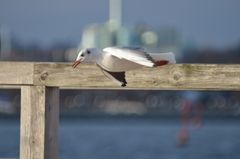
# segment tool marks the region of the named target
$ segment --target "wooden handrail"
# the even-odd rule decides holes
[[[240,91],[240,64],[178,64],[170,65],[154,68],[145,68],[128,72],[126,73],[128,83],[127,87],[121,88],[112,81],[106,78],[96,66],[92,65],[80,65],[80,67],[73,69],[70,63],[58,63],[12,62],[0,62],[0,89],[21,89],[21,103],[20,136],[20,159],[58,159],[58,136],[59,114],[59,88],[78,89],[84,88],[95,89],[129,89],[162,90],[219,90]]]
[[[240,64],[175,64],[154,68],[145,68],[137,70],[129,71],[125,74],[128,82],[127,89],[137,89],[182,90],[240,90]],[[75,69],[72,68],[70,63],[44,63],[22,62],[0,62],[0,85],[29,85],[55,87],[96,88],[120,88],[118,85],[104,76],[102,72],[94,65],[81,65]]]

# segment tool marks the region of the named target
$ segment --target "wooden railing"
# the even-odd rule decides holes
[[[229,65],[207,64],[182,64],[168,65],[156,68],[145,68],[138,70],[130,71],[126,74],[128,83],[127,87],[121,88],[113,82],[105,77],[99,69],[93,65],[82,65],[75,69],[72,68],[70,63],[45,63],[23,62],[0,62],[0,88],[17,88],[21,89],[21,107],[20,130],[20,159],[54,159],[58,158],[58,136],[59,114],[59,88],[76,89],[88,88],[101,89],[122,89],[151,90],[233,90],[240,91],[240,65],[234,64]]]

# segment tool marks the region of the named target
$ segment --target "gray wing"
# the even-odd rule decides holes
[[[144,51],[144,50],[140,48],[122,47],[109,47],[102,50],[105,52],[107,52],[113,56],[114,56],[120,59],[124,59],[138,64],[150,67],[152,67],[156,64],[155,63],[151,56]]]
[[[138,51],[145,52],[144,48],[140,47],[128,46],[124,47],[116,47],[116,48],[130,50],[134,50]]]

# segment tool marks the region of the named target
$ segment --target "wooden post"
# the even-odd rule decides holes
[[[59,89],[57,88],[41,86],[21,86],[21,103],[20,136],[20,159],[58,159],[58,136],[59,114]]]
[[[0,88],[9,89],[21,88],[21,115],[20,138],[20,159],[56,159],[58,156],[58,136],[59,114],[59,88],[78,89],[86,88],[90,89],[118,89],[149,90],[203,90],[240,91],[240,64],[176,64],[153,68],[145,68],[138,70],[129,71],[126,75],[128,83],[127,88],[121,88],[113,82],[105,77],[99,69],[93,65],[80,65],[80,67],[73,69],[70,63],[52,63],[18,62],[0,62]]]

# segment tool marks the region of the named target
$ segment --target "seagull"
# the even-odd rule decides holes
[[[71,67],[76,68],[79,64],[83,62],[94,63],[101,69],[104,75],[116,82],[121,86],[124,87],[128,84],[125,78],[125,72],[131,70],[138,69],[144,67],[153,67],[162,66],[168,64],[172,64],[176,63],[174,54],[172,52],[164,53],[148,53],[141,48],[127,47],[108,47],[103,49],[91,48],[83,49],[78,51],[78,55],[75,61]]]

